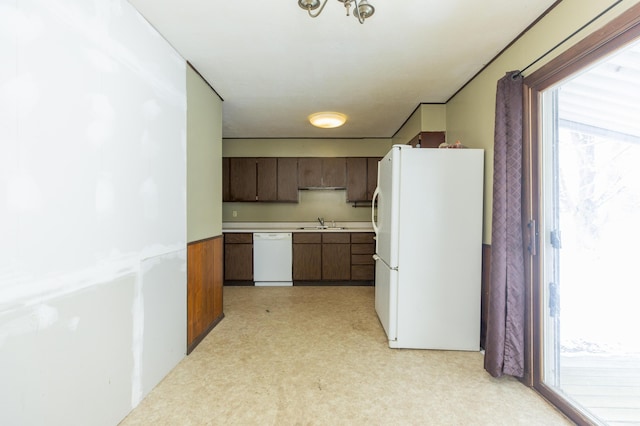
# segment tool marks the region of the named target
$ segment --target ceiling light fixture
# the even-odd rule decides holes
[[[346,15],[349,16],[349,11],[353,2],[354,6],[354,15],[362,25],[365,20],[373,15],[376,9],[366,1],[368,0],[360,0],[359,2],[356,0],[337,0],[343,3],[346,9]],[[326,0],[321,4],[321,0],[298,0],[298,3],[301,8],[305,9],[312,18],[315,18],[320,15],[328,0]],[[319,8],[319,10],[315,13],[311,12]]]
[[[322,128],[334,128],[342,126],[346,121],[346,115],[338,112],[332,112],[328,111],[326,112],[320,112],[309,115],[308,118],[311,124],[317,127]]]

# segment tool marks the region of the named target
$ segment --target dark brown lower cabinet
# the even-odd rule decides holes
[[[322,260],[321,241],[321,233],[294,233],[292,238],[293,242],[293,281],[320,281],[322,278],[321,258]]]
[[[187,247],[187,354],[189,354],[219,321],[224,317],[222,293],[223,285],[223,240],[222,235],[208,239],[189,243]]]
[[[312,232],[310,233],[293,233],[293,280],[300,285],[308,284],[317,285],[333,285],[337,283],[346,284],[353,281],[355,285],[366,285],[373,284],[375,277],[375,266],[373,256],[375,249],[374,233],[323,232]]]
[[[253,281],[253,233],[227,233],[223,235],[225,240],[224,249],[224,281],[243,281],[248,282]]]
[[[322,233],[322,281],[348,281],[351,279],[350,268],[350,233]]]
[[[375,262],[372,255],[375,253],[375,242],[373,233],[351,233],[351,281],[374,281],[375,277]]]
[[[324,283],[328,285],[342,284],[367,285],[373,284],[375,276],[375,268],[373,256],[375,249],[374,233],[324,232],[294,232],[292,236],[293,282],[299,285],[320,285]],[[248,244],[251,234],[225,234],[225,280],[227,284],[233,279],[244,281],[252,281],[246,271],[251,269],[249,248],[243,246],[252,246]]]

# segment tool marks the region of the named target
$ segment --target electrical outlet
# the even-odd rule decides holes
[[[233,217],[237,217],[238,216],[238,212],[234,210],[233,212],[232,210],[232,215]]]

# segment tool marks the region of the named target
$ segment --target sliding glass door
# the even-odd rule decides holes
[[[640,42],[636,41],[579,70],[539,92],[537,117],[539,135],[537,181],[537,216],[540,248],[537,280],[539,303],[538,308],[540,369],[539,384],[550,395],[580,413],[578,417],[597,424],[640,424]]]

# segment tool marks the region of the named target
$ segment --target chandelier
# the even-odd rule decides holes
[[[375,8],[369,4],[367,0],[360,0],[359,2],[356,0],[337,0],[343,3],[346,9],[346,15],[349,16],[350,6],[354,3],[354,15],[362,25],[365,20],[374,14]],[[326,0],[321,4],[321,0],[298,0],[298,3],[301,8],[305,9],[312,18],[315,18],[320,15],[328,0]],[[319,10],[315,13],[311,12],[319,8]]]

